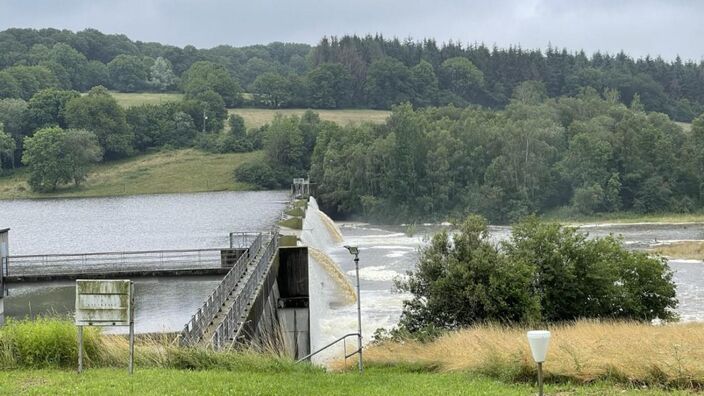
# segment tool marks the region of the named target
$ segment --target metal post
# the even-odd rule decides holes
[[[361,314],[361,297],[360,288],[359,265],[359,261],[358,254],[355,254],[355,258],[354,260],[356,269],[357,287],[357,296],[358,330],[358,365],[360,374],[364,373],[363,372],[363,368],[362,339]]]
[[[130,294],[131,298],[130,311],[129,315],[130,317],[130,321],[129,332],[130,330],[129,339],[129,366],[128,370],[130,375],[133,374],[134,362],[134,282],[130,282]]]
[[[83,326],[78,326],[78,373],[81,373],[83,370]]]
[[[542,362],[539,362],[537,363],[538,367],[538,380],[539,396],[543,396],[544,395],[543,386],[543,379]]]
[[[129,348],[129,366],[128,370],[130,375],[133,373],[134,365],[134,323],[132,320],[130,323]]]

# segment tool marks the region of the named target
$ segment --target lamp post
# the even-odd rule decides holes
[[[363,372],[362,347],[362,339],[361,316],[361,299],[360,288],[359,265],[359,259],[358,257],[359,251],[358,247],[345,245],[344,247],[348,250],[350,254],[354,255],[355,268],[356,272],[357,302],[358,324],[358,366],[360,374],[364,373]]]
[[[536,331],[528,331],[527,336],[531,350],[532,356],[538,367],[538,379],[539,395],[544,396],[543,387],[543,378],[542,365],[546,358],[551,334],[549,331],[543,330],[538,330]]]

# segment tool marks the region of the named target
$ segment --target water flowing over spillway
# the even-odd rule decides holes
[[[301,238],[302,243],[309,247],[309,278],[311,293],[310,305],[311,317],[311,342],[312,350],[317,350],[328,342],[346,333],[346,328],[325,329],[323,323],[332,316],[335,307],[355,304],[357,296],[347,277],[338,264],[328,255],[328,251],[338,248],[344,239],[339,229],[329,217],[319,210],[315,198],[310,197],[308,207],[303,223]],[[322,353],[318,361],[324,361],[334,355]]]
[[[344,238],[339,228],[329,216],[322,211],[316,208],[316,213],[327,229],[333,241],[337,243],[340,243],[344,241]]]
[[[347,303],[351,304],[355,303],[357,298],[356,293],[353,287],[350,283],[346,275],[341,270],[337,263],[328,255],[324,252],[313,247],[309,246],[309,254],[312,260],[322,267],[332,279],[336,282],[340,289],[343,297]]]
[[[345,238],[339,227],[326,215],[319,210],[316,200],[311,197],[301,235],[301,242],[309,248],[309,276],[310,286],[311,340],[312,350],[316,350],[343,335],[357,331],[357,307],[355,303],[355,289],[351,286],[357,282],[353,258],[343,246],[344,243],[359,246],[363,343],[369,342],[375,330],[381,327],[390,328],[398,322],[403,299],[409,296],[393,291],[393,280],[415,266],[415,253],[421,242],[421,237],[410,237],[402,233],[366,226],[345,225]],[[314,361],[320,363],[341,359],[344,353],[344,346],[340,344],[314,357]],[[348,338],[346,348],[347,354],[356,349],[356,340]]]

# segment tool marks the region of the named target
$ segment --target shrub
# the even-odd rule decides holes
[[[47,368],[72,367],[76,365],[78,348],[77,343],[77,328],[72,322],[56,318],[39,318],[34,320],[20,321],[10,319],[0,331],[0,368],[28,367],[35,368]],[[99,331],[95,328],[84,328],[84,345],[86,362],[90,363],[90,357],[97,355],[99,340]]]
[[[436,235],[428,246],[421,251],[419,265],[405,281],[398,282],[399,289],[413,293],[413,299],[405,301],[400,325],[411,332],[418,332],[430,326],[451,329],[488,321],[511,323],[528,323],[538,321],[557,322],[574,320],[580,318],[603,318],[648,321],[657,318],[666,320],[677,319],[674,312],[677,302],[672,274],[665,259],[626,250],[619,239],[612,237],[589,239],[575,228],[541,222],[534,218],[530,218],[514,226],[512,238],[498,246],[490,242],[485,219],[471,215],[456,233],[443,232]]]
[[[286,170],[270,166],[265,160],[253,160],[241,164],[234,172],[235,181],[247,183],[262,189],[272,189],[283,188],[289,186],[293,176]]]

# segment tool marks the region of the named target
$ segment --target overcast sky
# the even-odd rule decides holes
[[[574,50],[583,49],[590,54],[598,49],[612,53],[622,50],[636,57],[648,54],[672,59],[679,54],[683,59],[704,60],[704,0],[655,0],[500,0],[488,1],[460,0],[340,0],[336,1],[308,0],[0,0],[0,30],[12,27],[46,27],[65,28],[76,31],[91,27],[109,33],[124,33],[133,40],[154,41],[181,46],[191,44],[201,48],[224,44],[238,46],[279,41],[315,44],[324,35],[381,33],[389,37],[420,39],[431,36],[440,41],[454,40],[465,43],[478,42],[503,47],[520,44],[524,48],[546,48],[549,44]]]

